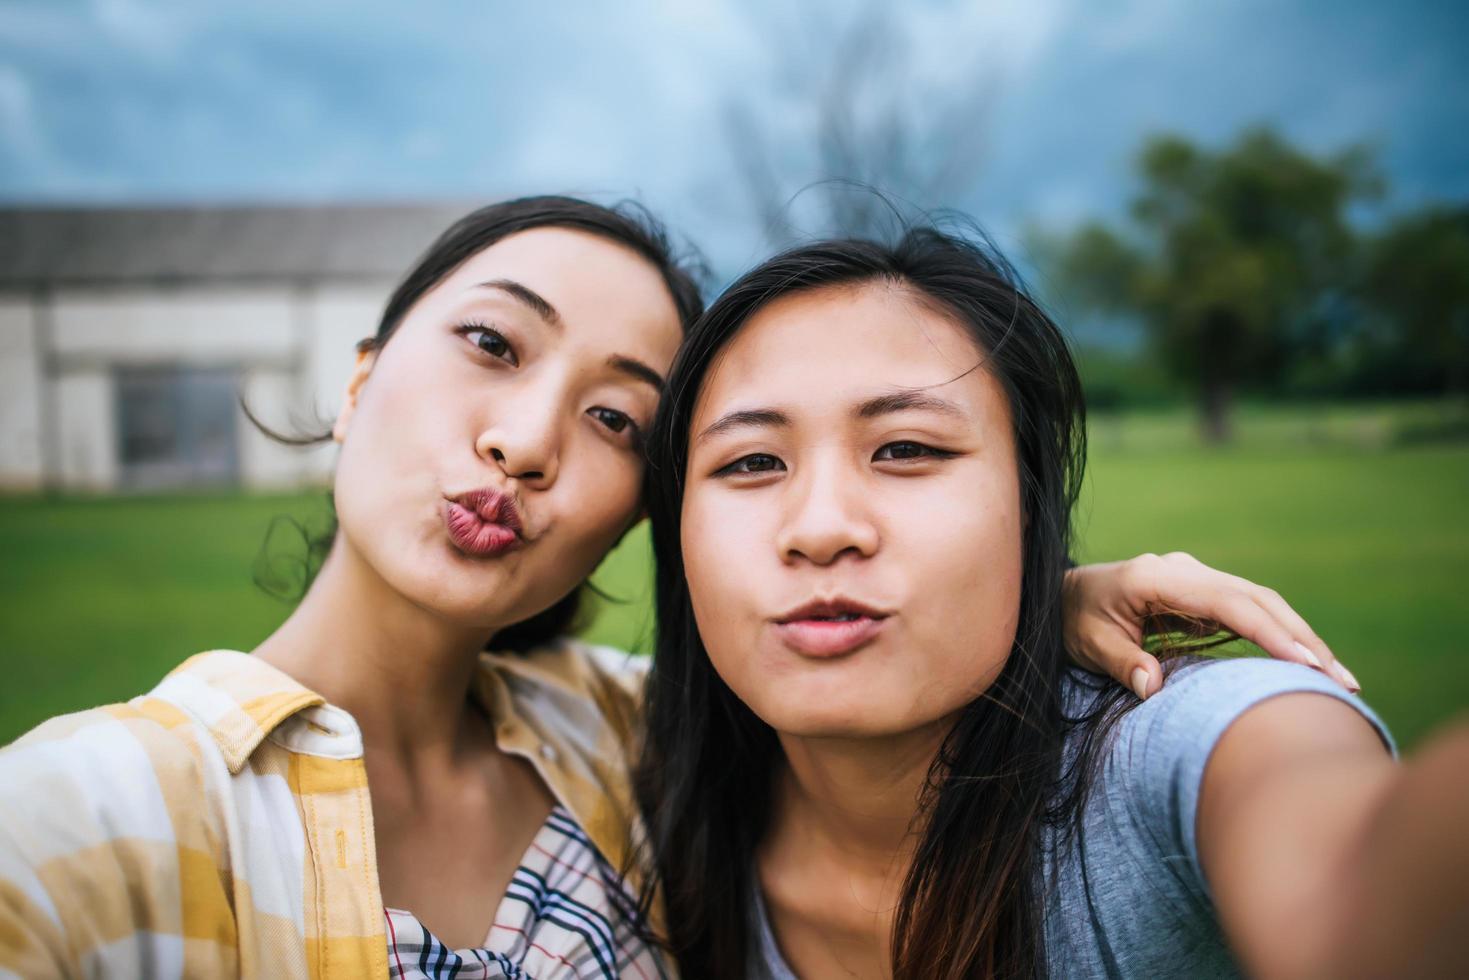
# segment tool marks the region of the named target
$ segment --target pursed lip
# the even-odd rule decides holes
[[[484,487],[447,497],[444,506],[444,521],[449,538],[459,550],[474,557],[490,557],[508,552],[523,543],[523,522],[512,495],[493,487]]]
[[[810,601],[775,618],[774,627],[784,643],[801,655],[819,658],[839,657],[853,652],[875,639],[882,631],[891,613],[851,599],[838,597]]]

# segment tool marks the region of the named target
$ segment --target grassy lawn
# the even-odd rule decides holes
[[[1094,453],[1087,498],[1078,517],[1082,560],[1114,559],[1142,550],[1184,550],[1207,562],[1276,588],[1312,625],[1363,684],[1363,697],[1383,715],[1404,747],[1450,717],[1469,711],[1469,607],[1464,590],[1469,577],[1469,446],[1400,449],[1375,453],[1256,451],[1210,454],[1198,451],[1109,456]]]
[[[1407,746],[1454,714],[1469,710],[1469,605],[1463,590],[1469,578],[1469,443],[1387,446],[1358,436],[1376,424],[1333,417],[1330,426],[1247,417],[1240,449],[1202,451],[1186,436],[1187,418],[1098,419],[1086,499],[1078,516],[1084,559],[1112,559],[1143,551],[1188,550],[1203,560],[1276,587],[1314,625],[1363,682],[1366,695]],[[50,715],[138,694],[191,652],[220,647],[250,649],[282,619],[288,607],[252,585],[252,566],[272,518],[283,513],[316,522],[325,514],[323,493],[285,497],[205,496],[95,499],[0,499],[0,743]],[[645,528],[636,530],[598,572],[598,583],[627,603],[602,606],[588,634],[599,641],[645,649],[651,629]]]

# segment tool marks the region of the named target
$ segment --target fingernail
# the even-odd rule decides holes
[[[1319,670],[1324,670],[1322,663],[1316,654],[1303,644],[1298,641],[1293,641],[1293,644],[1297,651],[1301,653],[1308,663],[1313,667]]]
[[[1134,691],[1141,700],[1146,700],[1148,696],[1148,682],[1149,684],[1148,672],[1143,668],[1139,667],[1134,669],[1131,675],[1131,686]]]
[[[1351,689],[1353,693],[1358,693],[1362,690],[1360,684],[1350,670],[1343,665],[1339,665],[1341,673]]]

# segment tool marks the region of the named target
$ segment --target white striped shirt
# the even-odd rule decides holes
[[[659,951],[638,937],[635,900],[566,809],[556,806],[527,850],[501,903],[482,946],[452,950],[435,937],[411,912],[386,908],[389,973],[393,980],[508,980],[561,977],[585,980],[616,978],[659,980],[672,973]]]

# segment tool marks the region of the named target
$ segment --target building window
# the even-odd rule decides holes
[[[133,488],[145,488],[236,483],[239,477],[239,451],[236,419],[237,373],[231,369],[169,368],[117,369],[115,379],[118,413],[118,455],[123,485]]]

